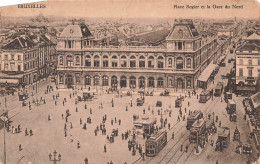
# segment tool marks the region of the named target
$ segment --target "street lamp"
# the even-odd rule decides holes
[[[59,159],[56,158],[57,154],[56,149],[53,153],[53,157],[54,157],[52,160],[52,155],[50,152],[49,156],[49,160],[52,161],[53,161],[54,164],[55,164],[59,161],[61,161],[61,156],[59,153],[58,158]]]

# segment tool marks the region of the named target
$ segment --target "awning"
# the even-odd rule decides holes
[[[256,90],[255,86],[240,86],[238,85],[236,89],[239,91],[255,91]]]
[[[208,81],[209,78],[212,73],[216,67],[216,64],[209,64],[206,68],[205,70],[204,68],[204,70],[201,74],[198,79],[198,81],[204,82]]]
[[[4,83],[5,85],[5,83],[14,84],[18,84],[19,82],[19,80],[17,79],[0,79],[0,83]]]

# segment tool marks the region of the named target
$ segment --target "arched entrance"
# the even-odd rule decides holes
[[[91,77],[88,75],[86,75],[85,78],[85,85],[91,85]]]
[[[153,87],[154,89],[154,78],[153,77],[149,77],[148,80],[148,87]]]
[[[184,84],[182,79],[180,78],[178,78],[177,81],[177,88],[180,89],[184,89]]]
[[[136,88],[136,77],[132,76],[130,78],[130,88]]]
[[[112,89],[116,90],[117,88],[118,83],[117,78],[116,76],[112,76],[111,81],[111,85]]]
[[[70,88],[72,87],[73,83],[73,79],[72,75],[67,75],[66,78],[67,87]]]
[[[139,88],[140,88],[144,89],[145,87],[145,78],[143,77],[139,77]]]
[[[127,80],[125,76],[122,76],[120,79],[120,87],[123,88],[127,87]]]

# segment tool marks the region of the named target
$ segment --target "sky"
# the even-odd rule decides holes
[[[238,18],[258,18],[260,21],[260,4],[255,0],[75,0],[65,0],[67,1],[59,0],[49,0],[47,1],[34,3],[37,4],[45,4],[46,8],[18,8],[18,5],[8,6],[0,8],[1,15],[4,16],[18,17],[23,16],[35,16],[41,13],[47,16],[78,17],[98,17],[131,18],[177,18],[194,17],[217,18],[234,18],[235,16]],[[214,9],[212,5],[223,6],[228,5],[232,8],[228,9],[223,8],[221,9]],[[187,9],[185,5],[198,5],[200,9]],[[236,5],[238,6],[243,5],[243,9],[234,9],[231,5]],[[209,9],[201,9],[201,5],[208,5],[212,7]],[[174,8],[174,4],[179,6],[184,5],[184,9],[178,9]]]

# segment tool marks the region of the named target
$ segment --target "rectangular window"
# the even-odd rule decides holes
[[[69,60],[67,62],[67,66],[73,66],[73,61]]]
[[[130,61],[130,67],[136,67],[136,62],[134,61]]]
[[[144,68],[145,66],[145,61],[139,61],[139,66],[140,68]]]
[[[251,77],[252,77],[252,69],[248,69],[248,76]]]
[[[18,61],[22,60],[21,59],[21,56],[19,54],[18,56]]]
[[[8,55],[5,55],[5,58],[3,59],[8,60]]]
[[[76,83],[80,83],[80,74],[76,74]]]
[[[10,63],[10,71],[15,71],[15,63]]]
[[[153,61],[148,61],[148,67],[150,68],[154,68],[154,66]]]
[[[248,61],[248,65],[252,65],[252,59],[249,59]]]
[[[68,48],[72,48],[72,41],[68,41]]]
[[[182,50],[182,42],[178,42],[178,50]]]
[[[11,60],[14,60],[14,54],[11,54]]]
[[[112,61],[112,67],[117,67],[117,62],[116,61]]]
[[[59,83],[62,84],[63,84],[63,75],[60,75],[59,78]]]
[[[21,70],[21,65],[18,65],[18,72],[22,71]]]
[[[121,67],[127,67],[127,62],[126,61],[122,61],[121,63]]]
[[[239,76],[243,76],[243,68],[239,68]]]
[[[159,61],[158,62],[158,68],[163,68],[163,62]]]
[[[94,67],[99,67],[99,61],[97,60],[95,61],[94,62]]]
[[[108,67],[108,61],[106,60],[107,61],[103,61],[103,67]]]
[[[239,59],[239,64],[242,65],[243,65],[243,59]]]
[[[8,63],[5,63],[4,66],[4,71],[8,71]]]

